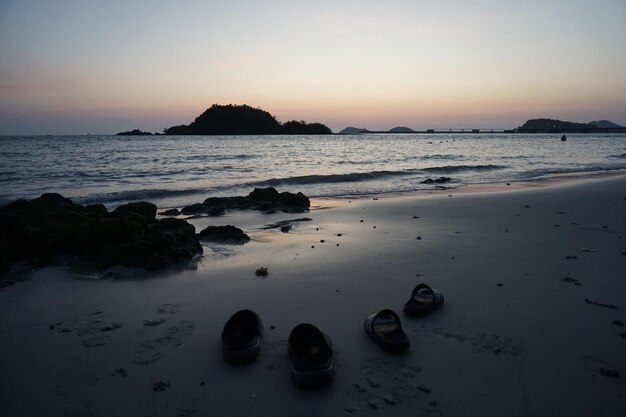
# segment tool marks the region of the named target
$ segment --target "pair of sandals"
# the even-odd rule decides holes
[[[317,387],[329,383],[334,374],[334,362],[332,344],[329,337],[315,326],[308,323],[303,323],[296,326],[290,334],[288,341],[288,351],[291,361],[291,374],[296,385],[304,387]],[[252,310],[240,310],[227,320],[222,333],[222,347],[224,357],[228,362],[239,363],[252,361],[259,355],[263,326],[260,316]],[[364,325],[366,332],[384,349],[393,353],[400,353],[409,348],[409,341],[402,328],[399,316],[393,310],[385,309],[366,318]],[[403,311],[409,316],[418,317],[428,314],[441,306],[444,300],[441,292],[424,284],[419,284],[413,291],[410,299],[405,303]]]
[[[407,350],[410,346],[410,342],[402,328],[401,322],[399,317],[392,309],[384,309],[377,313],[367,317],[364,322],[364,328],[370,337],[385,350],[391,353],[401,353]],[[414,289],[410,298],[405,304],[403,310],[406,315],[413,317],[420,317],[430,313],[438,308],[443,304],[444,300],[443,294],[439,291],[430,287],[425,284],[419,284]]]
[[[332,344],[329,337],[315,326],[308,323],[303,323],[296,326],[291,332],[288,342],[288,350],[291,361],[291,375],[296,385],[304,387],[317,387],[327,384],[332,378],[334,374],[334,365]],[[261,318],[256,312],[249,310],[240,310],[227,321],[222,332],[222,347],[224,358],[230,363],[242,363],[254,360],[260,352],[260,343],[263,332],[263,326]]]

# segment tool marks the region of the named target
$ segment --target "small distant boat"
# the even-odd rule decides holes
[[[566,135],[564,135],[566,134],[562,135],[561,140],[562,141],[566,141],[567,139]]]

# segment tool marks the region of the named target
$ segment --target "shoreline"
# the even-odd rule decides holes
[[[327,209],[324,200],[312,199],[315,207],[307,214],[231,212],[222,217],[190,219],[196,230],[208,224],[236,224],[250,234],[251,242],[241,246],[205,245],[205,255],[194,268],[133,275],[132,271],[117,270],[94,276],[62,264],[25,272],[27,279],[0,291],[0,397],[0,415],[13,416],[115,415],[188,416],[229,415],[368,415],[391,416],[414,414],[446,416],[614,415],[626,412],[626,335],[626,289],[623,278],[626,262],[626,194],[626,176],[619,176],[513,190],[504,185],[505,192],[444,192],[429,196],[334,199]],[[286,340],[290,330],[300,322],[311,322],[330,335],[336,354],[336,375],[329,387],[317,391],[298,390],[290,379]],[[393,357],[383,351],[363,332],[363,318],[386,307],[399,312],[414,286],[423,281],[445,294],[444,307],[417,320],[399,314],[411,344],[408,354]],[[259,358],[247,366],[229,366],[221,358],[220,333],[227,318],[239,308],[251,308],[260,314],[266,327]],[[261,229],[268,223],[305,216],[313,220],[295,223],[289,233]],[[253,272],[262,265],[270,270],[267,278],[256,277]]]
[[[616,170],[609,170],[560,174],[555,174],[531,180],[502,182],[461,184],[455,187],[436,189],[378,193],[369,194],[310,197],[314,201],[329,203],[333,201],[358,200],[377,198],[385,199],[390,198],[426,198],[452,195],[472,195],[502,193],[549,188],[552,187],[573,186],[584,183],[622,177],[626,177],[626,168]],[[165,209],[171,207],[163,207],[159,209]]]

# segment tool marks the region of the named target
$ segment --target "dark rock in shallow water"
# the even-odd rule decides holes
[[[110,213],[101,205],[81,206],[57,194],[45,194],[34,200],[19,200],[0,208],[0,272],[6,272],[13,264],[22,263],[36,266],[52,261],[56,255],[73,255],[90,262],[100,268],[106,268],[115,265],[156,269],[192,259],[196,255],[202,253],[202,248],[195,235],[195,228],[184,220],[172,219],[155,220],[156,206],[146,202],[133,203],[122,206]]]
[[[196,203],[189,206],[184,207],[181,211],[182,214],[187,215],[192,215],[202,213],[206,211],[206,207],[202,204],[200,203]]]
[[[210,216],[219,216],[225,214],[225,208],[220,206],[215,206],[217,207],[212,207],[208,208],[207,213]]]
[[[266,230],[271,229],[280,228],[282,232],[283,227],[288,227],[290,228],[290,230],[293,225],[293,223],[311,221],[313,220],[311,218],[303,217],[304,218],[299,218],[287,220],[280,221],[275,223],[269,224],[261,228]]]
[[[298,213],[308,211],[310,204],[309,198],[300,192],[295,194],[287,192],[279,192],[273,187],[266,188],[255,188],[248,196],[224,197],[212,197],[208,198],[202,203],[198,203],[185,207],[181,210],[182,214],[188,215],[203,214],[214,216],[223,214],[227,210],[239,210],[244,209],[259,210],[267,212],[272,212],[278,210],[289,213]]]
[[[245,244],[250,240],[249,236],[240,229],[231,225],[224,226],[209,226],[203,230],[198,234],[198,238],[201,240],[234,244]]]
[[[173,209],[169,209],[164,211],[160,213],[159,214],[163,216],[177,216],[181,214],[179,210],[174,208]]]
[[[258,276],[267,276],[268,274],[268,268],[266,267],[260,267],[255,271],[255,275]]]
[[[287,192],[281,192],[278,197],[278,201],[282,206],[286,207],[299,208],[303,210],[310,208],[310,202],[309,198],[300,192],[295,194]]]
[[[436,179],[429,178],[421,182],[423,184],[445,183],[452,181],[451,180],[451,178],[449,177],[440,177]]]

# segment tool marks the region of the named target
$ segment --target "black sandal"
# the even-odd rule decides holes
[[[423,316],[437,309],[443,304],[444,300],[443,294],[439,291],[430,287],[423,283],[416,286],[413,291],[410,299],[405,304],[403,309],[404,313],[410,316],[418,317]]]
[[[292,365],[291,369],[292,377],[296,385],[304,387],[318,387],[327,384],[332,378],[334,374],[333,353],[331,341],[327,335],[311,324],[304,323],[296,326],[292,331],[289,337],[288,344],[288,350],[291,360]]]
[[[365,319],[364,324],[365,331],[384,349],[392,353],[399,353],[403,352],[409,348],[410,344],[408,339],[402,328],[399,316],[393,311],[389,309],[384,309],[377,313],[371,315]]]
[[[222,340],[223,354],[225,359],[230,362],[245,362],[253,360],[260,353],[260,342],[263,330],[263,325],[260,317],[256,312],[244,309],[237,312],[226,322],[221,336]]]

